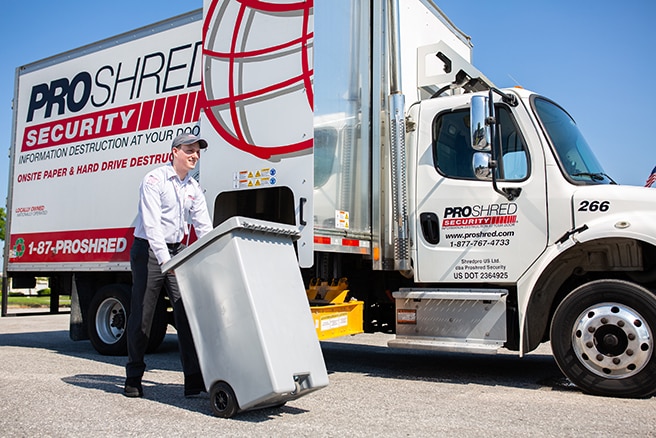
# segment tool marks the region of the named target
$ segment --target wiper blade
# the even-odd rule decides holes
[[[615,185],[619,184],[617,182],[613,180],[610,176],[605,173],[601,173],[601,175],[605,176],[610,182],[611,184]]]
[[[605,177],[607,177],[604,173],[600,173],[578,172],[580,173],[575,173],[571,175],[574,176],[585,176],[589,177],[593,180],[598,181],[603,181]],[[609,178],[608,178],[611,182],[613,180]]]

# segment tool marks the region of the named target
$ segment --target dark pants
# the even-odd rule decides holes
[[[140,239],[135,239],[130,254],[130,261],[133,281],[131,301],[131,309],[128,321],[127,332],[128,360],[126,367],[126,378],[142,378],[146,367],[144,359],[156,307],[163,286],[166,290],[173,308],[174,316],[178,338],[182,366],[185,377],[200,375],[200,369],[194,344],[175,275],[171,273],[163,274],[156,258],[147,241]],[[169,248],[170,254],[174,255],[182,249],[181,245],[177,248]]]

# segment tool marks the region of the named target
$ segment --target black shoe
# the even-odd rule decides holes
[[[184,392],[184,397],[190,397],[198,395],[206,391],[201,373],[197,373],[185,377]]]
[[[204,387],[197,387],[195,388],[185,388],[184,392],[184,396],[188,398],[189,397],[197,396],[203,392],[207,392],[206,391]]]
[[[124,395],[131,398],[138,397],[143,397],[143,390],[140,378],[127,378],[125,382],[124,391]]]

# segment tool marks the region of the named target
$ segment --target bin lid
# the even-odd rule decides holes
[[[300,232],[296,226],[261,220],[239,216],[235,216],[226,220],[204,236],[186,248],[167,262],[162,265],[162,272],[173,270],[194,254],[221,237],[238,229],[250,230],[254,233],[282,236],[286,236],[293,240],[300,238]]]

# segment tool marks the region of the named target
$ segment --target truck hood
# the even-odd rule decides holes
[[[572,195],[572,214],[575,230],[586,225],[587,229],[579,234],[578,240],[585,241],[607,237],[627,237],[656,243],[656,189],[633,186],[611,185],[596,185],[577,188]]]

